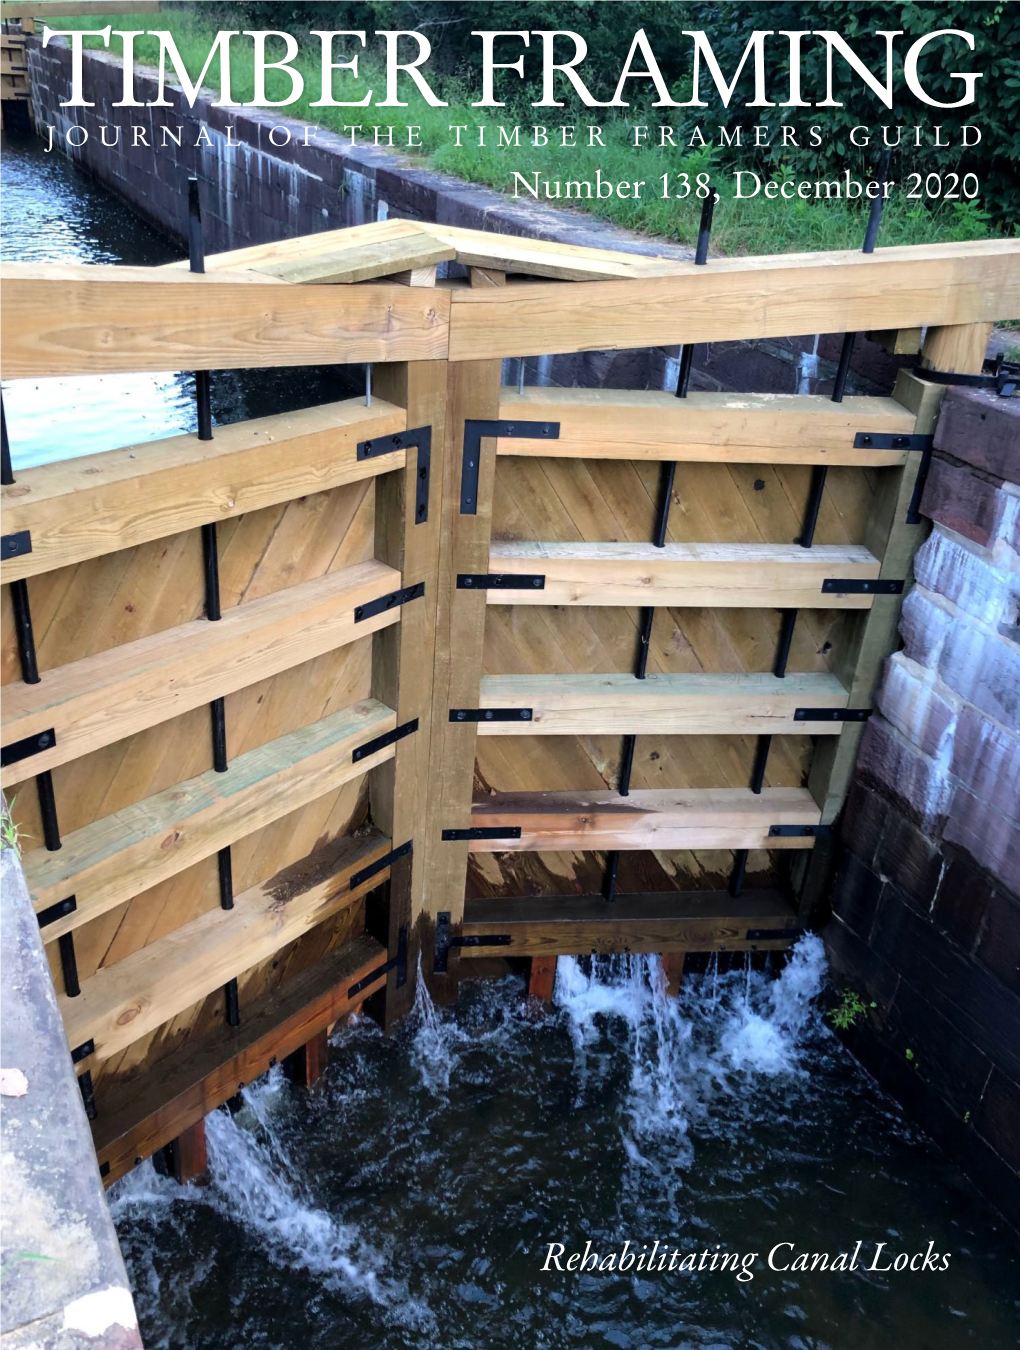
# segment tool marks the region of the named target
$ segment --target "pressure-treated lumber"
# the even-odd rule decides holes
[[[435,266],[441,262],[453,260],[456,256],[455,249],[421,232],[411,236],[358,244],[352,247],[349,242],[311,256],[294,259],[280,259],[254,264],[252,270],[264,275],[293,283],[352,284]]]
[[[225,772],[210,770],[67,834],[59,851],[35,848],[24,855],[24,867],[37,913],[74,894],[77,908],[41,930],[48,942],[142,892],[389,759],[394,753],[392,744],[354,763],[353,750],[395,728],[394,711],[370,698],[236,757]]]
[[[776,892],[749,892],[736,901],[725,892],[715,892],[619,897],[611,906],[601,897],[548,897],[472,899],[465,904],[463,936],[510,935],[511,943],[497,947],[464,947],[461,959],[491,956],[577,955],[599,953],[773,949],[788,946],[797,934],[795,917],[788,903]]]
[[[1007,318],[1020,310],[1020,241],[1000,240],[885,248],[870,254],[848,251],[714,260],[711,268],[678,263],[677,274],[634,281],[594,281],[582,287],[555,283],[517,285],[502,292],[463,289],[452,293],[449,356],[452,362],[528,354],[561,353],[697,342],[738,340],[921,325],[952,325]]]
[[[499,438],[496,446],[498,455],[595,459],[703,461],[713,463],[823,464],[874,467],[904,464],[910,451],[853,446],[857,433],[911,433],[914,422],[912,415],[891,397],[850,396],[838,405],[825,396],[788,394],[690,393],[686,400],[655,390],[533,388],[501,390],[500,419],[559,422],[557,439]]]
[[[384,221],[375,221],[339,229],[297,236],[207,255],[205,259],[206,273],[220,272],[257,273],[262,267],[303,263],[342,249],[353,252],[369,246],[403,241],[406,248],[434,247],[435,239],[420,223],[395,217]],[[189,261],[184,259],[163,265],[162,271],[189,272]]]
[[[519,827],[521,837],[477,839],[469,844],[473,852],[520,852],[524,851],[811,848],[815,840],[808,836],[768,837],[771,825],[818,825],[821,811],[804,788],[767,788],[757,795],[743,788],[635,790],[625,797],[613,791],[567,792],[560,791],[500,793],[478,800],[472,805],[471,824],[476,827]]]
[[[2,562],[0,578],[4,583],[37,574],[198,526],[403,468],[404,450],[357,460],[356,444],[405,430],[405,411],[376,398],[369,409],[360,398],[216,428],[213,441],[201,441],[194,435],[182,435],[19,471],[16,484],[1,489],[5,532],[31,531],[32,551]]]
[[[490,548],[491,573],[544,575],[545,587],[491,588],[486,593],[489,605],[621,605],[867,609],[874,602],[871,594],[822,591],[825,580],[869,580],[878,578],[881,563],[864,547],[855,545],[819,545],[809,550],[794,544],[669,544],[661,548],[647,542],[593,543],[493,542]]]
[[[200,619],[44,673],[39,684],[9,686],[4,696],[2,735],[3,746],[51,730],[56,733],[49,747],[3,770],[3,785],[63,763],[370,634],[401,618],[397,606],[357,623],[355,607],[400,588],[400,573],[378,562],[361,563],[232,608],[215,624]]]
[[[58,999],[70,1047],[93,1040],[95,1061],[107,1059],[265,959],[389,879],[388,867],[352,888],[351,877],[390,851],[390,841],[375,830],[366,835],[334,842],[298,865],[235,897],[233,909],[209,911],[113,965],[101,968],[82,984],[78,997]]]
[[[376,484],[375,556],[398,569],[405,578],[425,584],[426,603],[404,606],[400,625],[380,632],[373,644],[372,693],[396,710],[398,725],[417,719],[417,733],[398,741],[394,757],[372,773],[369,784],[372,820],[399,844],[415,839],[415,854],[395,861],[390,888],[388,946],[394,951],[401,926],[407,925],[411,942],[409,960],[416,962],[417,921],[425,906],[425,833],[431,783],[430,750],[433,712],[436,607],[431,597],[436,596],[443,517],[444,447],[448,366],[443,362],[414,362],[377,367],[375,383],[378,393],[406,408],[410,427],[431,427],[430,499],[427,520],[419,519],[416,507],[418,456],[412,451],[406,472],[385,477]],[[410,1009],[414,981],[398,987],[395,972],[388,976],[382,1022],[387,1026]]]
[[[349,987],[371,974],[386,958],[386,951],[373,938],[363,936],[314,963],[247,1009],[238,1029],[220,1026],[201,1040],[190,1040],[140,1080],[135,1078],[105,1099],[92,1129],[99,1162],[108,1166],[104,1179],[108,1185],[267,1071],[270,1067],[357,1006],[382,983],[382,975],[351,999]]]
[[[531,719],[481,721],[476,725],[480,735],[602,734],[673,735],[770,733],[839,734],[841,722],[794,720],[796,708],[838,709],[847,707],[847,693],[836,677],[821,673],[794,674],[782,679],[759,673],[653,674],[642,680],[623,674],[498,675],[482,677],[479,707],[483,709],[530,708]]]
[[[393,285],[334,287],[285,285],[267,277],[250,285],[253,274],[217,273],[203,276],[172,270],[77,264],[3,263],[0,267],[0,373],[5,378],[197,369],[252,368],[415,359],[441,359],[447,355],[449,296],[446,292]]]
[[[678,269],[679,260],[637,253],[596,249],[555,242],[473,230],[442,224],[427,223],[422,226],[436,239],[449,244],[456,250],[457,261],[466,266],[493,269],[505,274],[519,273],[562,280],[587,281],[605,279],[646,277],[668,274]]]

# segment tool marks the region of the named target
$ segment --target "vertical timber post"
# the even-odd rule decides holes
[[[442,839],[443,829],[470,826],[477,726],[471,722],[450,723],[450,708],[476,708],[479,702],[486,605],[485,591],[457,590],[456,574],[488,571],[496,449],[493,437],[481,440],[476,511],[472,515],[460,512],[466,419],[498,419],[502,360],[450,362],[447,367],[445,434],[433,451],[443,461],[441,536],[437,592],[435,663],[424,881],[423,969],[437,1002],[455,1001],[460,949],[450,949],[447,974],[433,975],[431,954],[437,913],[448,910],[454,934],[462,925],[469,843]],[[472,287],[503,285],[506,276],[487,269],[471,269]]]
[[[430,748],[433,715],[432,688],[436,638],[436,601],[444,497],[443,462],[447,369],[445,360],[379,365],[374,370],[377,397],[406,408],[408,428],[431,427],[431,463],[427,519],[416,520],[417,451],[408,448],[405,471],[376,477],[376,559],[401,571],[403,586],[424,582],[424,599],[401,607],[401,621],[373,635],[373,695],[396,710],[398,726],[417,718],[418,732],[397,742],[394,758],[371,772],[369,786],[373,823],[390,837],[394,848],[412,839],[413,851],[391,866],[388,951],[396,952],[400,925],[408,925],[408,980],[398,989],[396,970],[387,977],[382,1023],[388,1028],[408,1012],[413,999],[425,898],[426,818],[430,789]]]
[[[871,608],[848,618],[848,639],[836,671],[848,691],[850,707],[871,707],[887,655],[897,649],[897,633],[903,601],[913,579],[913,556],[929,531],[926,520],[915,515],[927,469],[927,455],[910,454],[904,467],[878,470],[879,483],[869,515],[864,544],[881,563],[880,578],[904,580],[902,595],[875,595]],[[839,814],[851,780],[865,725],[846,724],[838,737],[822,737],[816,745],[808,785],[821,811],[821,824],[832,824]],[[922,368],[967,374],[980,373],[993,324],[981,323],[928,329],[922,352]],[[828,891],[833,859],[833,844],[821,839],[794,862],[793,877],[801,923],[807,922]],[[946,386],[925,382],[917,373],[900,371],[893,396],[915,414],[914,434],[932,435]]]
[[[555,986],[557,958],[554,954],[550,956],[535,956],[531,958],[528,985],[529,998],[538,999],[544,1006],[552,1003]]]

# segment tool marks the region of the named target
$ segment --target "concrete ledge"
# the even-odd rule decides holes
[[[0,1298],[0,1346],[5,1350],[77,1350],[87,1346],[104,1350],[140,1350],[141,1340],[119,1245],[106,1203],[88,1123],[73,1068],[38,927],[16,850],[6,849],[0,857],[0,951],[3,967],[0,1001],[4,1086],[0,1104],[0,1145],[4,1202],[0,1230],[0,1257],[4,1273]]]

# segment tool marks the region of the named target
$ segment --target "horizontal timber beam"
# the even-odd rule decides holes
[[[376,831],[365,836],[335,841],[299,864],[236,896],[232,910],[216,909],[203,914],[112,965],[103,967],[82,983],[80,994],[72,999],[62,994],[58,1000],[70,1048],[93,1040],[95,1054],[80,1062],[82,1069],[114,1055],[354,902],[389,878],[388,867],[352,888],[352,876],[389,852],[390,841]]]
[[[207,255],[204,261],[206,273],[225,272],[258,273],[260,268],[286,264],[300,265],[340,250],[355,253],[362,248],[400,242],[405,248],[409,241],[412,247],[424,239],[431,248],[436,238],[426,231],[420,223],[400,218],[392,218],[387,220],[273,241]],[[189,261],[184,259],[163,265],[161,270],[183,272],[190,271]]]
[[[881,248],[870,254],[848,251],[714,259],[711,268],[678,263],[677,274],[641,280],[594,281],[582,287],[555,283],[524,284],[493,291],[477,289],[452,292],[449,355],[451,361],[688,343],[739,340],[922,325],[956,325],[1007,318],[1020,311],[1020,241],[998,239],[963,243]]]
[[[92,1133],[107,1186],[140,1163],[309,1040],[356,1007],[386,982],[383,975],[352,999],[347,996],[351,986],[372,973],[388,956],[384,948],[375,939],[363,936],[312,964],[246,1010],[238,1029],[220,1025],[200,1041],[190,1040],[146,1075],[116,1087],[113,1094],[104,1097]]]
[[[50,941],[181,872],[188,867],[393,757],[394,745],[388,745],[355,764],[353,750],[395,728],[395,713],[371,698],[236,757],[222,773],[212,769],[122,809],[66,835],[59,851],[36,847],[24,855],[23,864],[37,914],[74,895],[76,908],[42,928],[43,940]]]
[[[793,674],[781,679],[769,674],[652,674],[641,680],[626,674],[563,674],[482,676],[480,709],[530,709],[530,718],[478,720],[477,733],[483,735],[585,734],[723,735],[762,732],[785,734],[839,734],[840,721],[802,721],[795,718],[797,708],[846,709],[848,694],[836,677],[823,673]]]
[[[490,547],[490,573],[543,575],[544,586],[499,587],[486,590],[489,605],[597,605],[751,607],[867,609],[873,604],[874,594],[823,590],[823,583],[833,580],[872,581],[879,577],[880,561],[859,545],[818,545],[808,550],[795,544],[667,544],[663,549],[649,543],[593,543],[493,542]]]
[[[361,398],[216,428],[212,442],[188,434],[18,471],[16,484],[2,488],[5,533],[30,531],[32,551],[1,561],[0,581],[7,583],[209,523],[404,467],[404,450],[357,460],[357,443],[406,430],[406,412],[377,399],[367,408]]]
[[[818,826],[821,811],[805,788],[766,788],[759,794],[739,788],[634,790],[625,797],[611,791],[500,792],[472,803],[472,827],[520,829],[519,838],[481,838],[469,843],[472,852],[539,851],[812,848],[815,839],[808,835],[769,837],[771,826]]]
[[[800,463],[874,467],[903,465],[910,451],[854,445],[859,433],[909,434],[914,431],[914,415],[892,398],[853,396],[836,405],[826,396],[787,394],[693,393],[678,401],[672,391],[531,388],[502,390],[499,419],[553,421],[560,427],[558,439],[499,438],[497,455],[630,460],[788,464]]]
[[[750,892],[735,900],[725,892],[678,893],[674,895],[619,896],[611,905],[601,897],[532,897],[475,899],[466,901],[463,936],[510,935],[509,945],[462,947],[461,960],[490,956],[567,955],[630,953],[658,953],[672,951],[764,950],[788,947],[797,935],[796,918],[790,906],[777,892]]]
[[[7,685],[4,699],[0,740],[10,756],[12,744],[45,740],[47,744],[2,769],[2,786],[62,764],[358,639],[400,620],[399,606],[355,622],[355,607],[399,589],[400,573],[376,561],[356,565],[230,608],[215,624],[199,619],[42,673],[40,683]]]
[[[449,296],[446,292],[391,285],[336,287],[286,285],[267,277],[251,285],[252,273],[196,275],[182,271],[82,264],[2,263],[0,267],[0,372],[5,379],[165,370],[249,368],[439,359],[447,356]]]

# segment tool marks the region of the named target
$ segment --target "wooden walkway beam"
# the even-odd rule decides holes
[[[470,842],[472,852],[517,852],[528,851],[812,848],[815,839],[807,835],[770,837],[771,826],[818,826],[821,811],[806,788],[765,788],[759,795],[741,787],[708,789],[638,789],[623,797],[614,791],[568,792],[503,792],[477,800],[472,807],[471,826],[494,829],[515,827],[521,830],[520,838],[481,838]]]
[[[192,1039],[156,1066],[151,1073],[118,1085],[104,1098],[103,1109],[92,1126],[97,1155],[108,1186],[267,1071],[270,1067],[356,1007],[383,983],[383,975],[351,999],[349,987],[368,976],[387,958],[383,946],[370,937],[363,936],[314,963],[250,1007],[238,1028],[220,1027],[200,1040]]]
[[[389,852],[390,840],[375,831],[363,836],[333,842],[299,865],[236,896],[232,910],[215,909],[203,914],[112,965],[103,967],[82,983],[80,994],[72,999],[62,994],[58,1000],[70,1047],[94,1041],[94,1055],[80,1063],[83,1070],[118,1053],[219,988],[271,956],[320,923],[349,906],[389,878],[388,867],[353,886],[352,877]]]
[[[399,589],[400,573],[374,560],[347,568],[228,609],[216,624],[199,619],[45,672],[38,684],[8,685],[4,693],[1,737],[4,748],[49,734],[46,745],[2,769],[2,786],[64,763],[364,637],[400,619],[400,608],[395,606],[357,622],[355,608]]]
[[[188,867],[390,759],[395,751],[391,744],[354,763],[353,751],[395,728],[394,711],[374,700],[366,700],[236,757],[224,773],[212,769],[67,834],[59,850],[33,849],[24,855],[24,867],[37,914],[74,895],[75,909],[43,926],[43,940],[50,941],[160,883]]]
[[[404,449],[359,460],[356,445],[407,429],[404,410],[376,399],[369,409],[360,398],[219,427],[210,442],[188,434],[18,471],[16,484],[1,489],[5,532],[30,531],[32,551],[1,561],[0,582],[14,581],[206,524],[404,468]]]
[[[839,710],[847,708],[847,693],[836,677],[825,673],[794,674],[781,679],[767,674],[656,674],[641,680],[626,674],[495,675],[481,679],[479,735],[596,735],[600,734],[669,735],[723,735],[765,732],[784,734],[838,734],[843,724],[838,720],[798,720],[797,709]],[[483,716],[485,710],[518,710],[521,716],[488,720]]]
[[[515,389],[502,389],[499,419],[558,422],[560,431],[556,439],[498,438],[497,455],[511,456],[726,463],[823,464],[869,467],[904,465],[910,452],[904,449],[854,445],[859,435],[890,434],[909,435],[914,429],[914,416],[893,398],[852,396],[837,404],[822,395],[807,395],[692,392],[682,401],[667,391],[527,387],[522,394]]]
[[[463,936],[510,935],[511,943],[497,947],[463,947],[461,960],[491,956],[494,952],[502,957],[631,953],[659,953],[669,951],[766,950],[787,948],[798,934],[791,906],[776,891],[749,892],[736,901],[725,892],[706,892],[620,897],[610,905],[601,897],[476,898],[466,902],[463,927]]]
[[[795,544],[668,544],[660,548],[651,543],[493,542],[490,547],[490,573],[542,575],[545,586],[495,587],[485,592],[489,605],[591,605],[749,607],[868,609],[873,604],[873,593],[822,589],[826,582],[841,580],[861,583],[878,579],[881,563],[862,545],[820,545],[807,550]]]
[[[923,325],[957,325],[1008,317],[1020,311],[1020,240],[995,239],[971,242],[882,248],[871,254],[847,251],[713,259],[711,267],[677,263],[675,272],[650,279],[591,282],[583,286],[552,282],[515,285],[502,291],[458,290],[451,297],[449,360],[458,362],[512,356],[752,339]]]

